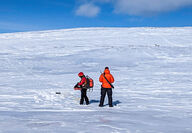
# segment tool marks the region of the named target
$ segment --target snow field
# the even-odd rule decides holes
[[[8,133],[12,132],[17,133],[25,132],[54,133],[66,132],[73,133],[92,133],[96,132],[125,133],[188,133],[192,132],[192,118],[191,120],[192,112],[192,68],[192,38],[191,40],[192,30],[191,26],[184,28],[85,28],[49,31],[0,34],[0,128],[0,133]],[[113,96],[114,108],[107,107],[107,96],[105,102],[106,106],[103,109],[98,107],[100,95],[100,84],[98,79],[105,66],[109,66],[111,71],[115,78]],[[79,80],[77,75],[80,70],[94,79],[95,85],[93,92],[88,92],[91,105],[79,106],[80,91],[73,91],[73,87]],[[61,91],[60,95],[54,94]]]

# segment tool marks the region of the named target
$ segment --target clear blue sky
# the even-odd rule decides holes
[[[0,0],[0,33],[11,32],[42,30],[62,29],[66,28],[87,27],[171,27],[192,26],[192,0]]]

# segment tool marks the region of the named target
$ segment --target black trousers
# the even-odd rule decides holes
[[[87,96],[87,89],[81,89],[81,95],[80,104],[83,104],[85,99],[87,105],[88,103],[89,105],[89,100]]]
[[[100,104],[98,105],[103,106],[106,94],[107,93],[108,98],[108,102],[109,106],[113,106],[112,103],[112,88],[101,88],[101,93]]]

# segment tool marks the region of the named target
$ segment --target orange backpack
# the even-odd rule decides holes
[[[94,83],[93,79],[88,76],[86,76],[86,81],[85,86],[88,90],[89,89],[94,87]]]

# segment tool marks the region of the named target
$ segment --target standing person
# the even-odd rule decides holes
[[[81,72],[77,75],[81,78],[81,81],[78,83],[77,84],[75,87],[76,88],[77,87],[81,88],[81,94],[80,105],[83,105],[85,99],[86,102],[86,106],[87,105],[89,104],[89,100],[87,96],[87,88],[85,87],[86,83],[86,78],[83,72]]]
[[[101,87],[101,95],[99,107],[103,107],[104,101],[106,94],[107,92],[108,98],[109,107],[113,107],[112,100],[112,90],[113,86],[110,84],[114,82],[114,78],[113,77],[111,73],[110,75],[110,71],[108,67],[105,67],[104,73],[101,74],[99,80],[102,84]]]

